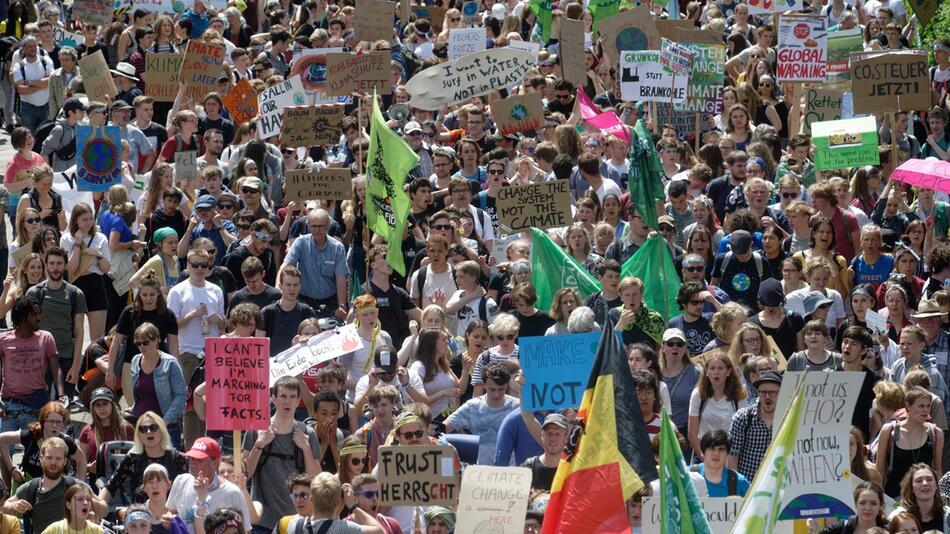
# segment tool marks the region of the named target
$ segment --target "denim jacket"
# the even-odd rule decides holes
[[[175,357],[165,352],[160,352],[160,361],[153,371],[153,377],[158,403],[161,408],[165,421],[169,423],[177,422],[184,412],[186,400],[186,387],[181,366]],[[141,369],[142,354],[138,354],[133,357],[131,368],[131,381],[134,386]]]

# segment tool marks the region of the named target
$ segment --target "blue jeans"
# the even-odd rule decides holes
[[[182,432],[182,428],[181,423],[175,421],[175,423],[167,425],[167,429],[173,446],[178,450],[181,450]]]
[[[49,108],[48,104],[40,106],[35,106],[21,100],[20,107],[20,115],[22,126],[34,133],[42,123],[49,118]]]

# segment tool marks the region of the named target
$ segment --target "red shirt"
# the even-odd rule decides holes
[[[174,163],[174,154],[176,153],[177,145],[177,136],[170,136],[166,142],[162,146],[160,154],[166,162]],[[191,139],[184,139],[182,145],[182,151],[197,150],[191,146]],[[199,146],[197,149],[199,156],[203,154],[205,150],[204,139],[196,134],[199,142]]]
[[[48,388],[45,379],[50,360],[56,360],[58,354],[54,338],[48,331],[40,330],[28,338],[19,338],[13,330],[0,334],[0,358],[4,372],[0,394],[4,398],[23,399],[36,392]]]

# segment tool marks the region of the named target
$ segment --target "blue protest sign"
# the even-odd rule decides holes
[[[121,134],[118,126],[105,126],[97,127],[85,125],[76,126],[78,191],[106,191],[113,185],[121,182],[122,175],[121,168]]]
[[[522,388],[522,405],[529,411],[579,408],[593,364],[598,344],[601,336],[600,331],[591,333],[519,338],[519,357],[526,382]]]

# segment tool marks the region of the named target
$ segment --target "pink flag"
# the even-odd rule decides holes
[[[624,141],[629,147],[632,141],[625,126],[615,113],[611,112],[599,112],[597,108],[582,89],[578,88],[576,93],[582,118],[591,125],[601,130],[602,133],[613,135]]]

